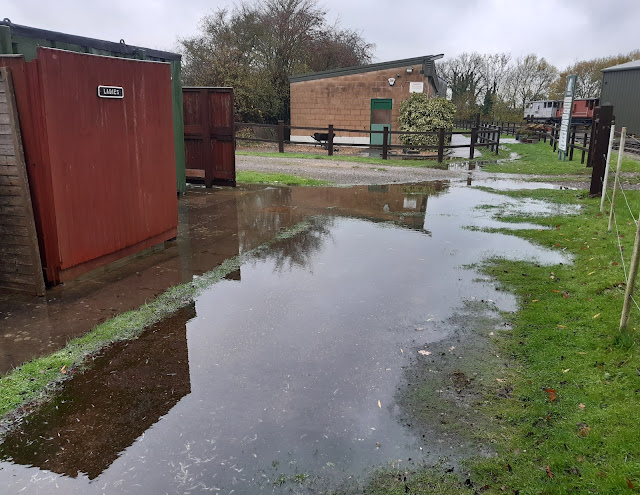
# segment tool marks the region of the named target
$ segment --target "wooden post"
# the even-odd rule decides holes
[[[502,131],[502,127],[499,127],[497,132],[496,147],[496,148],[495,152],[497,156],[499,153],[499,147],[500,139]]]
[[[555,152],[557,151],[559,134],[559,129],[557,125],[554,125],[554,136],[553,151]]]
[[[278,126],[277,130],[278,140],[278,149],[279,153],[284,153],[284,121],[282,120],[278,120]]]
[[[444,127],[439,129],[438,142],[438,162],[441,163],[443,162],[444,148],[445,135],[445,131]]]
[[[621,135],[620,146],[618,157],[616,173],[614,181],[614,185],[612,193],[611,202],[610,214],[609,216],[608,231],[611,232],[614,213],[614,208],[615,204],[616,194],[619,184],[619,176],[621,168],[622,161],[622,157],[624,152],[624,147],[626,139],[626,127],[623,127]]]
[[[630,267],[626,287],[622,313],[619,327],[622,332],[627,330],[632,301],[632,297],[638,272],[640,248],[640,222],[639,220],[637,227]]]
[[[590,146],[589,151],[588,166],[592,166],[592,175],[590,189],[590,196],[600,196],[603,184],[608,143],[613,116],[613,106],[600,106],[595,108],[594,112]]]
[[[334,133],[333,129],[334,127],[331,123],[328,127],[328,137],[327,144],[328,156],[333,156],[333,147]]]
[[[581,158],[581,164],[584,164],[585,160],[586,148],[588,136],[586,130],[583,137],[583,146]]]
[[[600,212],[603,213],[604,203],[606,193],[610,168],[610,163],[611,153],[613,146],[615,138],[615,125],[612,125],[611,127],[609,143],[606,161],[605,171],[604,178],[602,195],[601,199]]]
[[[571,139],[569,149],[569,161],[573,161],[574,148],[577,131],[577,126],[573,125],[572,130]]]
[[[386,160],[387,159],[388,149],[388,145],[389,129],[386,125],[383,128],[383,134],[382,155],[382,159]]]
[[[477,140],[478,128],[474,126],[471,130],[471,134],[470,151],[469,158],[472,159],[474,158],[475,147]]]

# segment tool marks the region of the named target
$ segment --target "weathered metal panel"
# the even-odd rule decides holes
[[[0,233],[3,239],[0,245],[0,287],[43,296],[45,288],[35,226],[18,117],[10,69],[3,67],[0,70],[0,117],[7,117],[8,123],[0,125]]]
[[[169,64],[137,61],[81,54],[39,47],[37,59],[40,75],[45,124],[48,138],[52,193],[58,239],[60,272],[126,249],[152,239],[157,242],[174,237],[177,224],[177,198],[175,192],[175,177],[171,93],[171,73]],[[106,99],[97,97],[97,85],[121,86],[124,90],[124,99]]]
[[[603,72],[603,78],[601,96],[599,101],[603,104],[610,104],[614,106],[614,112],[617,129],[626,125],[628,133],[633,134],[640,135],[640,68],[632,70],[608,71]]]
[[[37,47],[46,47],[62,49],[75,52],[124,58],[170,62],[172,74],[172,94],[176,180],[177,193],[183,194],[186,188],[182,106],[181,55],[174,53],[128,45],[122,42],[118,43],[79,36],[14,24],[7,21],[0,21],[0,54],[21,54],[29,61],[37,57]]]
[[[205,186],[209,187],[215,183],[231,185],[235,185],[235,150],[234,103],[233,90],[228,88],[183,87],[184,137],[187,175],[190,179],[199,181],[204,177]]]

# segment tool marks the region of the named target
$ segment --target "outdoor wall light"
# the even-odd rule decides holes
[[[413,68],[411,67],[407,67],[406,70],[407,73],[411,73],[413,72]]]

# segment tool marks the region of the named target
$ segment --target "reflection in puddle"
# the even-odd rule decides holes
[[[33,415],[0,446],[0,482],[14,491],[101,493],[174,493],[209,491],[253,493],[261,488],[279,492],[307,492],[339,484],[350,476],[361,477],[372,467],[393,462],[404,468],[411,462],[433,462],[441,456],[471,449],[449,438],[421,439],[398,420],[399,409],[393,398],[417,348],[446,338],[452,330],[445,322],[467,301],[488,300],[492,309],[515,310],[515,299],[472,270],[460,268],[496,255],[549,263],[568,262],[564,256],[515,237],[462,228],[504,226],[475,207],[505,199],[482,190],[436,183],[346,188],[263,188],[243,195],[247,207],[237,208],[237,248],[240,253],[252,249],[266,230],[274,233],[295,221],[310,219],[312,228],[275,245],[241,267],[241,274],[210,287],[189,307],[156,326],[137,341],[116,346],[97,359],[95,368],[67,383],[61,395]]]

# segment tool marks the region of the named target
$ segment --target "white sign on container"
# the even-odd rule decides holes
[[[567,77],[567,81],[563,103],[563,108],[560,131],[559,133],[558,140],[559,159],[564,160],[567,154],[569,135],[569,128],[571,120],[573,104],[576,86],[577,75],[571,75]]]

